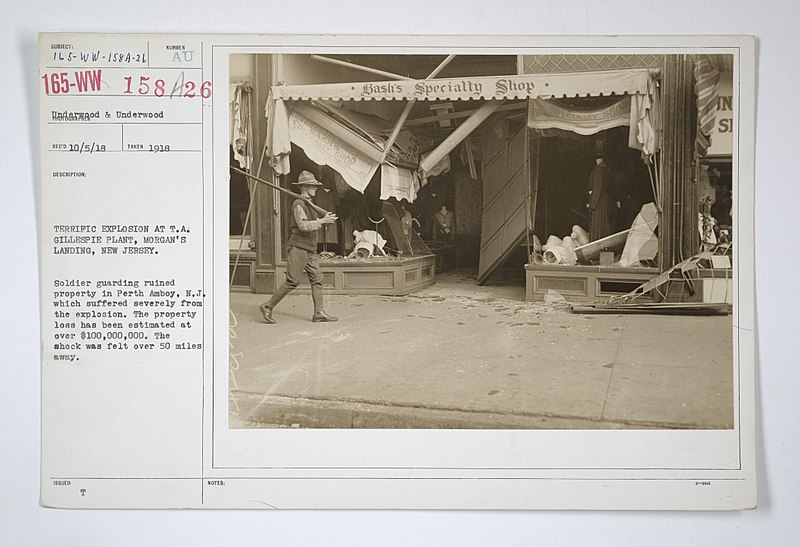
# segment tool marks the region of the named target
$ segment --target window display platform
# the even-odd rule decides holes
[[[456,264],[456,245],[451,241],[447,242],[431,241],[425,241],[425,243],[430,250],[436,257],[436,271],[440,273],[454,268]]]
[[[323,272],[324,280],[323,287],[326,294],[346,294],[400,296],[406,295],[429,285],[433,284],[436,272],[436,255],[430,255],[407,257],[377,257],[365,259],[351,259],[337,258],[320,260],[320,266]],[[275,271],[276,285],[285,281],[286,264],[279,264]],[[306,276],[295,291],[305,294],[311,290]]]
[[[568,302],[581,303],[591,303],[630,292],[643,283],[658,275],[660,271],[656,268],[627,268],[608,266],[590,266],[542,265],[526,264],[526,301],[543,301],[548,290],[552,290],[562,295]],[[640,301],[646,301],[643,297]]]

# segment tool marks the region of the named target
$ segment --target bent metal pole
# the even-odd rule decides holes
[[[249,178],[251,178],[268,186],[284,193],[297,199],[301,199],[311,207],[319,214],[323,216],[329,212],[314,204],[311,200],[282,187],[278,186],[258,177],[241,170],[230,165],[230,171],[236,172]]]

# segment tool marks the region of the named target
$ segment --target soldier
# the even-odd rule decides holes
[[[310,282],[314,310],[312,322],[331,322],[339,320],[326,313],[323,306],[323,295],[322,290],[323,276],[319,267],[317,251],[317,231],[325,225],[335,223],[337,216],[331,212],[319,219],[311,207],[302,199],[297,199],[292,203],[291,231],[288,243],[287,270],[285,282],[270,299],[259,306],[265,323],[272,324],[276,322],[272,316],[273,309],[283,298],[297,286],[303,271],[307,274]],[[323,185],[309,171],[302,171],[294,185],[299,186],[301,197],[309,199],[314,197],[318,187]]]

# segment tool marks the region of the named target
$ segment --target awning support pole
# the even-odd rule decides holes
[[[349,62],[318,55],[311,55],[311,59],[338,65],[343,66],[362,71],[367,72],[397,80],[414,80],[412,78],[373,68]]]
[[[403,111],[397,121],[388,139],[385,144],[384,149],[379,162],[382,163],[385,161],[386,157],[394,144],[412,109],[416,102],[416,99],[410,99],[407,103]],[[449,55],[427,76],[426,81],[437,76],[456,55]]]
[[[485,103],[473,114],[458,127],[420,164],[420,169],[427,173],[474,130],[494,112],[501,106],[502,102],[493,100]]]
[[[455,55],[449,55],[427,76],[426,80],[431,79],[435,77],[454,59]]]

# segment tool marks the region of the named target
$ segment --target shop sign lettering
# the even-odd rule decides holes
[[[363,98],[369,99],[414,98],[421,100],[426,100],[451,97],[458,97],[462,99],[498,99],[512,96],[527,97],[533,95],[537,88],[537,84],[534,79],[506,78],[465,78],[463,79],[429,80],[367,83],[359,84],[359,95]]]
[[[721,72],[720,77],[718,92],[716,119],[710,138],[711,142],[708,151],[708,155],[713,156],[728,156],[732,154],[733,146],[734,118],[733,76],[731,72]]]

